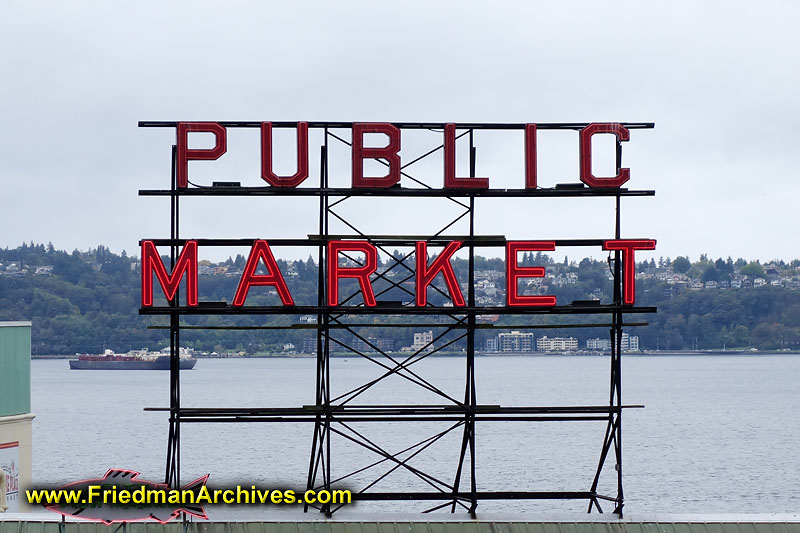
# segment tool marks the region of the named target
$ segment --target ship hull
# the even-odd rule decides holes
[[[170,356],[161,356],[151,361],[113,361],[70,360],[70,369],[87,370],[170,370]],[[180,370],[188,370],[193,369],[196,363],[196,359],[180,359],[179,364]]]

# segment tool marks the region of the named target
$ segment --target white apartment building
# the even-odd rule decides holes
[[[523,333],[519,331],[513,331],[509,333],[500,333],[497,337],[497,349],[501,352],[530,352],[534,351],[534,333]]]
[[[586,344],[586,348],[589,350],[610,351],[611,347],[610,339],[592,338],[594,339],[587,339]]]
[[[639,351],[639,340],[638,336],[631,336],[626,333],[623,333],[621,339],[621,348],[622,352],[633,351]]]
[[[426,332],[418,332],[414,333],[414,341],[411,348],[416,351],[421,350],[427,346],[430,348],[433,348],[432,342],[434,337],[432,331],[428,331]]]
[[[578,349],[578,339],[573,337],[563,338],[559,337],[553,338],[549,338],[545,336],[536,339],[536,351],[572,351]]]
[[[639,351],[639,340],[638,336],[632,336],[623,332],[621,339],[621,348],[622,352]],[[611,343],[609,339],[594,338],[586,340],[586,348],[590,350],[609,351],[611,350]]]

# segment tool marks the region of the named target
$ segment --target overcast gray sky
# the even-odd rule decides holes
[[[138,255],[138,239],[169,236],[167,205],[163,200],[139,197],[138,189],[168,187],[171,131],[137,128],[137,120],[287,120],[509,122],[655,121],[655,130],[635,130],[625,148],[624,166],[631,168],[630,189],[656,189],[656,197],[623,201],[623,236],[656,238],[659,246],[651,257],[679,255],[793,259],[798,253],[798,105],[799,6],[792,2],[463,2],[319,2],[5,1],[0,6],[0,53],[2,57],[0,152],[0,247],[51,241],[57,248],[82,250],[102,244]],[[605,218],[612,220],[609,200],[531,201],[480,205],[478,231],[526,239],[611,237]],[[187,204],[183,235],[273,238],[314,232],[315,204],[262,198]],[[232,133],[224,162],[190,164],[190,177],[234,180],[258,186],[257,139]],[[577,180],[577,137],[555,136],[540,141],[540,181],[544,186]],[[513,174],[522,155],[519,138],[482,138],[478,168]],[[362,228],[380,233],[395,210],[376,200],[353,209],[364,218]],[[438,223],[427,207],[414,215],[417,232]],[[504,178],[493,176],[493,186],[522,186]],[[312,173],[319,155],[312,150]]]

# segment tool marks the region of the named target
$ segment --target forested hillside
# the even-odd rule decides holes
[[[716,349],[721,348],[800,349],[800,261],[761,263],[730,259],[713,261],[704,256],[693,263],[686,258],[649,260],[637,265],[637,305],[658,305],[659,314],[628,318],[650,322],[649,326],[631,329],[631,333],[639,336],[642,350]],[[147,327],[167,325],[166,318],[139,316],[140,279],[138,259],[112,253],[103,246],[84,252],[59,252],[51,245],[28,245],[0,251],[0,320],[32,320],[32,350],[36,354],[100,353],[105,347],[120,351],[146,347],[154,350],[167,345],[167,331]],[[559,304],[588,299],[610,300],[609,267],[606,262],[584,259],[579,262],[557,261],[543,254],[525,256],[524,263],[546,266],[548,277],[533,281],[523,290],[529,294],[556,294]],[[300,348],[313,334],[313,329],[273,330],[210,330],[185,330],[182,343],[206,351],[281,352],[288,343]],[[246,258],[239,256],[218,264],[200,262],[200,301],[232,301]],[[479,305],[501,305],[505,300],[503,260],[477,257],[476,262],[476,293]],[[311,258],[305,261],[278,261],[296,304],[316,304],[317,266]],[[187,319],[188,324],[212,326],[289,324],[289,318],[248,316],[232,317],[208,316]],[[395,349],[412,344],[413,328],[381,328],[379,323],[368,334],[392,341]],[[588,330],[534,329],[536,336],[577,336],[582,345],[587,338],[607,336],[607,330],[596,328]],[[262,287],[253,289],[247,303],[280,304],[274,291]],[[466,260],[453,260],[454,269],[463,286],[468,277]],[[408,300],[408,293],[395,288],[379,297],[385,300]],[[519,324],[522,318],[499,317],[494,326]],[[386,276],[398,281],[409,274],[396,267]],[[497,331],[481,330],[477,334],[478,346]],[[440,305],[444,298],[429,290],[429,301]],[[533,318],[543,324],[555,323],[558,317]],[[379,279],[374,285],[377,294],[387,283]],[[413,291],[413,277],[403,285]],[[313,328],[310,316],[305,328]]]

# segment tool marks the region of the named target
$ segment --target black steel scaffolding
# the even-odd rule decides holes
[[[174,146],[171,189],[139,191],[141,196],[167,196],[171,202],[170,239],[152,239],[157,246],[170,246],[173,268],[180,248],[186,241],[179,232],[179,206],[181,198],[192,196],[318,196],[318,234],[294,239],[268,239],[271,246],[317,247],[318,281],[316,305],[280,306],[181,305],[177,295],[166,306],[141,307],[140,314],[168,316],[171,348],[170,407],[147,409],[170,413],[165,481],[176,488],[180,482],[180,428],[183,423],[222,422],[303,422],[313,425],[306,489],[331,489],[380,465],[390,468],[353,492],[356,500],[430,501],[427,511],[464,509],[473,515],[480,500],[515,499],[580,499],[588,502],[588,511],[603,512],[601,502],[611,502],[614,512],[621,516],[624,502],[622,476],[622,410],[635,406],[622,404],[621,371],[621,344],[623,327],[643,324],[624,320],[626,315],[655,312],[655,308],[624,305],[622,295],[621,251],[612,252],[613,299],[610,303],[578,302],[546,308],[475,305],[475,248],[505,246],[505,236],[475,234],[476,198],[615,197],[615,239],[621,238],[620,199],[631,196],[653,196],[654,190],[594,189],[580,186],[527,189],[436,189],[409,173],[408,167],[442,149],[441,144],[403,166],[402,178],[415,186],[367,189],[333,188],[329,186],[329,143],[350,144],[338,130],[348,130],[353,123],[309,122],[308,127],[323,130],[318,187],[244,187],[235,183],[177,188]],[[298,318],[302,315],[316,316],[316,337],[315,404],[286,408],[183,408],[180,401],[179,350],[183,316],[206,315],[283,315]],[[604,405],[562,406],[506,406],[481,404],[476,394],[475,337],[477,329],[494,327],[479,320],[483,315],[514,315],[522,322],[514,327],[608,327],[611,344],[609,401]],[[478,491],[476,440],[476,425],[492,421],[524,423],[543,421],[604,421],[606,427],[597,467],[588,489],[572,491],[516,490]],[[360,197],[438,197],[459,207],[459,214],[433,235],[373,235],[361,230],[337,209],[348,199]],[[469,260],[466,306],[414,306],[414,293],[405,286],[416,274],[406,263],[414,256],[413,245],[419,240],[441,247],[454,240],[462,241]],[[367,240],[390,259],[388,264],[372,276],[383,283],[375,308],[361,304],[358,291],[343,295],[338,306],[327,305],[326,285],[327,245],[330,240]],[[383,322],[380,327],[429,327],[436,331],[434,339],[418,349],[400,354],[385,349],[358,331],[374,323],[369,318],[415,316],[420,322]],[[463,396],[448,394],[412,368],[427,358],[461,342],[465,342]],[[370,439],[355,423],[401,423],[438,422],[443,429],[403,450],[389,450]],[[380,366],[380,376],[336,396],[332,391],[331,352],[342,350]],[[441,403],[427,404],[406,403],[362,404],[353,401],[366,392],[379,389],[389,377],[398,377],[439,398]],[[412,460],[447,435],[460,434],[460,445],[441,461],[451,461],[455,472],[447,480],[415,467]],[[333,476],[331,442],[334,436],[376,458],[373,462],[348,474]],[[468,136],[470,176],[475,177],[476,157],[474,130],[522,130],[525,124],[458,124],[459,138]],[[403,470],[422,482],[427,490],[380,492],[370,489],[397,470]],[[583,324],[536,324],[534,318],[541,315],[595,315],[607,318]],[[616,470],[616,493],[606,494],[599,490],[600,475],[609,461]],[[250,246],[255,239],[195,239],[199,246]],[[601,239],[556,239],[556,246],[602,246]],[[394,125],[401,129],[442,129],[444,124],[406,123]],[[556,129],[579,130],[587,124],[538,124],[539,130]],[[411,301],[379,300],[388,291],[400,291]],[[219,122],[226,127],[257,128],[259,122]],[[176,127],[176,122],[140,122],[141,127]],[[447,232],[458,223],[468,225],[468,231],[456,236]],[[334,513],[339,506],[326,504],[316,506],[322,513]],[[626,123],[627,129],[652,128],[652,123]],[[332,233],[330,221],[346,228],[345,233]],[[397,258],[389,248],[413,249]],[[272,123],[273,127],[295,127],[296,123]],[[446,298],[449,294],[432,284],[430,288]],[[621,150],[617,142],[617,168],[621,168]],[[344,256],[357,265],[357,257]]]

